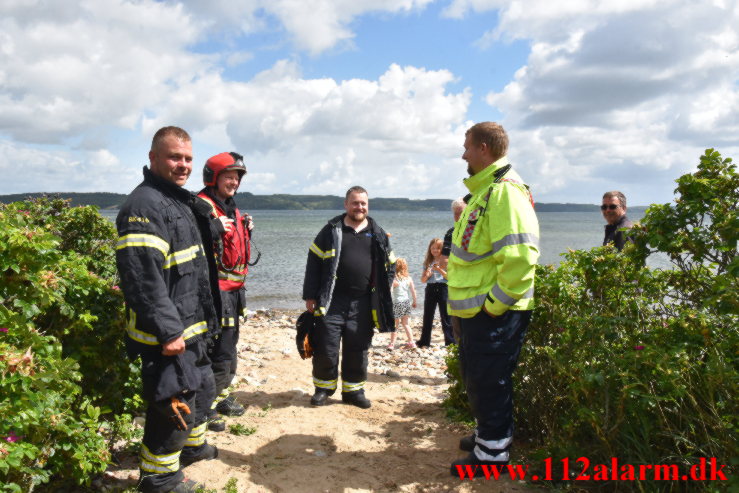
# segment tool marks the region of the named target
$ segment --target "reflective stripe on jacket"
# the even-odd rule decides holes
[[[116,223],[119,237],[116,247],[116,262],[121,280],[120,284],[127,306],[128,321],[127,330],[129,354],[133,356],[145,350],[161,351],[160,345],[182,336],[188,344],[200,339],[208,332],[219,329],[216,315],[219,302],[215,276],[210,275],[209,265],[210,249],[204,246],[201,235],[205,233],[211,242],[207,215],[194,211],[196,199],[191,193],[151,173],[148,168],[144,168],[144,180],[129,196],[117,216]]]
[[[530,193],[518,174],[509,169],[504,176],[500,176],[508,162],[507,157],[503,157],[488,167],[463,181],[472,195],[461,217],[455,225],[448,265],[448,305],[450,315],[469,318],[477,314],[484,306],[493,315],[500,315],[509,310],[529,310],[533,308],[535,268],[539,255],[539,228]]]
[[[342,228],[345,213],[332,219],[322,228],[309,248],[303,287],[303,300],[315,299],[317,304],[315,315],[321,316],[327,314],[333,295],[341,250]],[[394,317],[392,307],[391,285],[395,275],[395,266],[396,258],[390,246],[388,234],[368,216],[369,228],[372,233],[372,253],[373,257],[372,276],[375,281],[371,293],[373,325],[381,332],[394,331]]]
[[[248,272],[248,263],[250,252],[250,246],[249,242],[250,234],[245,225],[239,209],[235,207],[234,227],[230,232],[226,231],[221,234],[220,238],[222,245],[222,255],[217,260],[219,284],[220,289],[224,291],[234,291],[243,287],[245,278]],[[203,190],[197,195],[211,205],[211,216],[218,221],[220,217],[227,217],[226,212]]]

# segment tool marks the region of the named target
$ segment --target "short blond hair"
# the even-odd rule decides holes
[[[497,160],[506,155],[508,150],[509,140],[506,132],[502,126],[495,122],[482,122],[474,125],[468,129],[465,135],[470,137],[475,144],[486,144],[490,150],[494,159]]]
[[[154,135],[152,141],[151,147],[150,151],[156,151],[159,144],[162,140],[169,136],[173,136],[179,140],[186,142],[191,142],[191,138],[187,132],[183,129],[179,127],[173,126],[167,126],[159,129]]]

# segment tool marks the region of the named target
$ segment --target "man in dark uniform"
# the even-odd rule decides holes
[[[626,197],[621,191],[609,191],[604,194],[602,201],[601,210],[604,218],[608,223],[605,227],[605,234],[603,242],[604,246],[612,242],[617,249],[620,252],[629,239],[621,229],[624,228],[631,228],[633,224],[626,215]]]
[[[185,478],[181,468],[197,461],[216,458],[219,450],[205,441],[206,412],[215,396],[213,373],[206,352],[206,338],[209,332],[218,329],[218,287],[208,223],[209,206],[183,188],[192,170],[192,144],[188,133],[177,127],[164,127],[155,134],[149,154],[150,168],[143,167],[144,180],[130,195],[118,214],[116,224],[119,236],[116,248],[116,260],[127,308],[127,349],[132,360],[140,355],[142,366],[143,397],[148,403],[144,433],[140,453],[140,478],[138,490],[147,493],[193,493],[203,486]]]
[[[309,250],[303,289],[303,297],[306,308],[317,316],[310,342],[314,349],[313,362],[313,379],[315,391],[310,404],[322,407],[337,388],[340,344],[342,348],[341,376],[342,380],[342,401],[365,409],[372,405],[363,392],[367,375],[368,353],[375,326],[381,332],[395,331],[390,288],[395,274],[395,257],[389,245],[388,235],[368,215],[368,195],[364,188],[355,185],[347,191],[344,204],[346,213],[332,219],[319,232]]]

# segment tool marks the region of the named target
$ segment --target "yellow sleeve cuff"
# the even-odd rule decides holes
[[[508,311],[510,307],[496,300],[496,302],[491,302],[490,297],[487,297],[484,303],[484,307],[486,311],[496,316],[499,316],[503,314]]]

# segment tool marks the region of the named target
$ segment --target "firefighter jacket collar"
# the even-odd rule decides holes
[[[493,176],[497,170],[509,164],[507,155],[502,157],[481,171],[463,180],[464,184],[472,194],[476,194],[481,188],[489,186],[494,180]]]
[[[317,314],[326,315],[332,300],[339,257],[341,253],[341,230],[345,213],[330,219],[319,233],[309,251],[303,288],[303,299],[315,299],[318,303]],[[394,331],[394,322],[390,289],[395,273],[395,257],[390,247],[387,233],[368,215],[368,230],[372,232],[373,242],[373,271],[375,287],[371,294],[372,314],[373,322],[380,332]]]
[[[159,190],[177,199],[189,204],[194,200],[193,194],[189,191],[175,184],[164,179],[153,173],[149,167],[144,166],[143,171],[144,177],[144,181],[150,183]]]

